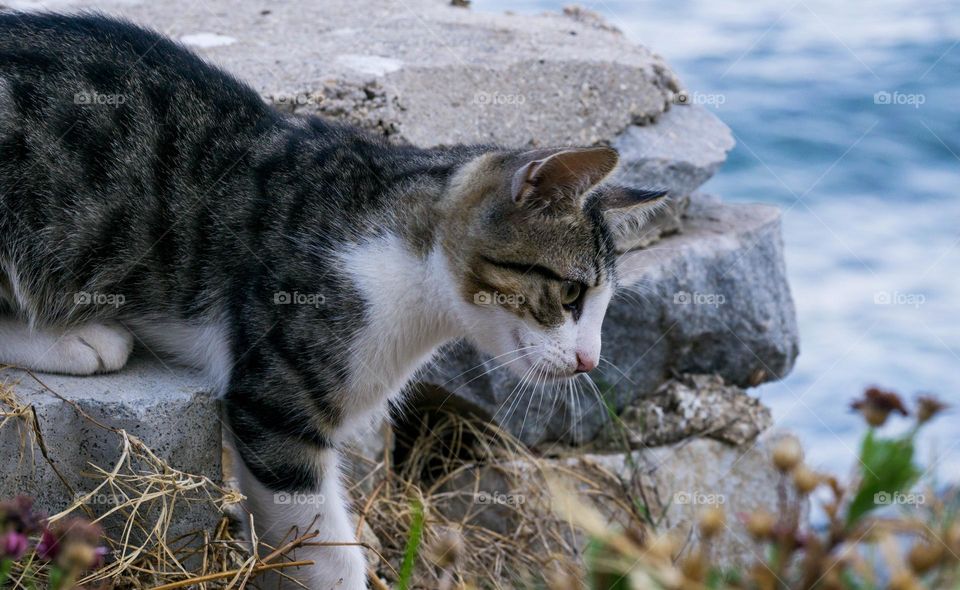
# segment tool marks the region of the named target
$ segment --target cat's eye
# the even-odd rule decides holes
[[[582,293],[582,287],[580,284],[573,281],[562,281],[560,289],[560,296],[561,304],[566,307],[574,305],[579,299]]]

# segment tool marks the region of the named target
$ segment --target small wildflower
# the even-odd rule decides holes
[[[932,396],[920,396],[917,400],[917,418],[919,424],[924,424],[949,406],[941,402],[936,398]]]
[[[0,531],[5,530],[14,530],[21,533],[30,534],[41,529],[43,517],[33,511],[33,500],[26,496],[18,496],[17,498],[0,503]]]
[[[885,423],[891,412],[896,412],[904,416],[910,415],[900,397],[895,393],[879,389],[874,387],[867,390],[863,399],[852,402],[851,407],[861,413],[871,427],[880,427]]]
[[[66,568],[73,570],[83,570],[101,565],[108,552],[106,548],[99,546],[102,535],[102,530],[99,526],[84,519],[77,517],[54,523],[51,527],[44,529],[41,539],[36,548],[37,553],[40,558],[53,561]]]
[[[22,533],[13,530],[9,530],[0,537],[0,559],[7,558],[15,560],[19,560],[26,552],[29,544],[27,536]]]

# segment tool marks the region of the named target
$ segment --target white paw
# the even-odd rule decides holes
[[[91,324],[68,330],[58,342],[56,351],[52,351],[59,357],[62,372],[80,375],[117,371],[125,365],[133,349],[134,341],[132,334],[121,326],[114,324]]]

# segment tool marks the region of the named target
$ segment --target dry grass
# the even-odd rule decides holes
[[[411,588],[463,587],[467,580],[487,580],[481,587],[508,588],[540,586],[548,575],[574,575],[583,539],[569,520],[558,517],[545,484],[547,471],[559,469],[578,482],[581,494],[621,505],[628,513],[630,502],[619,495],[619,478],[606,472],[584,473],[544,463],[514,438],[496,428],[446,413],[417,436],[398,467],[387,456],[366,477],[369,494],[357,494],[358,532],[362,539],[377,538],[370,547],[381,587],[396,583],[413,519],[413,507],[419,503],[425,516],[422,559],[417,560]],[[238,516],[239,493],[207,478],[175,469],[130,433],[104,425],[57,392],[47,389],[95,427],[110,433],[119,449],[119,458],[112,466],[89,465],[88,485],[79,493],[61,476],[65,496],[77,498],[70,506],[49,518],[52,523],[79,514],[104,525],[111,557],[105,566],[80,580],[87,588],[106,581],[115,588],[162,589],[197,587],[204,589],[243,588],[257,571],[293,565],[284,554],[299,545],[310,543],[309,536],[296,539],[261,559],[251,556],[245,544],[234,536],[235,524],[226,514],[213,530],[197,530],[172,536],[170,526],[175,512],[203,507]],[[21,440],[21,458],[37,452],[55,473],[57,462],[44,445],[41,425],[33,408],[18,401],[9,385],[0,386],[0,428],[18,428]],[[26,588],[31,575],[42,583],[44,573],[28,561],[17,565],[13,588]],[[507,499],[485,495],[480,490],[480,477],[488,487],[492,479]],[[89,499],[113,497],[108,510],[93,513]]]
[[[900,516],[876,515],[867,499],[879,491],[907,490],[919,472],[911,463],[913,438],[882,438],[878,432],[896,396],[881,392],[859,403],[871,427],[862,453],[863,475],[846,485],[805,468],[799,448],[776,449],[773,458],[782,475],[778,490],[782,500],[776,515],[753,512],[745,523],[756,544],[758,559],[753,565],[733,572],[712,558],[711,546],[729,516],[715,510],[701,515],[698,545],[656,529],[645,510],[645,483],[639,470],[630,478],[578,463],[538,458],[514,438],[492,426],[450,413],[435,413],[418,423],[420,431],[402,440],[363,478],[365,493],[357,494],[358,534],[375,556],[371,581],[374,588],[444,590],[476,588],[578,590],[585,587],[623,590],[735,588],[888,588],[957,587],[960,582],[960,502],[928,491],[925,509]],[[80,514],[104,524],[111,557],[104,566],[78,581],[86,588],[107,587],[164,590],[189,587],[204,590],[244,588],[259,571],[302,565],[286,557],[294,548],[312,543],[312,535],[299,537],[278,548],[261,547],[262,558],[256,557],[230,532],[235,528],[227,515],[212,529],[171,535],[173,515],[198,507],[236,513],[240,495],[211,479],[176,470],[130,433],[103,425],[74,405],[79,415],[114,438],[120,458],[110,466],[90,465],[89,483],[79,496],[62,476],[61,483],[76,501],[49,520],[54,523]],[[38,453],[56,473],[56,458],[49,455],[34,408],[17,401],[10,386],[0,384],[0,429],[18,428],[21,458]],[[812,531],[800,520],[801,506],[817,488],[830,492],[828,530]],[[44,570],[28,560],[14,566],[13,589],[44,586]],[[107,511],[94,514],[87,500],[106,494],[115,499]],[[932,403],[929,399],[919,405],[917,428],[923,425],[923,407]]]

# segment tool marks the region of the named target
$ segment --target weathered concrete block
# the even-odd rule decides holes
[[[121,373],[88,377],[69,377],[37,373],[38,381],[25,372],[12,369],[0,370],[0,382],[10,386],[14,396],[0,404],[7,413],[17,404],[31,408],[36,415],[36,421],[28,414],[8,419],[0,430],[0,455],[4,462],[0,484],[0,497],[28,494],[36,498],[38,505],[51,514],[66,508],[73,500],[94,488],[104,478],[96,475],[93,465],[109,472],[119,461],[123,448],[123,437],[110,429],[122,429],[139,440],[175,470],[198,477],[180,479],[184,487],[199,484],[204,476],[214,483],[221,481],[221,434],[218,404],[195,374],[182,368],[171,370],[154,360],[137,355]],[[204,500],[207,494],[200,487],[179,495],[171,526],[174,535],[212,526],[221,516],[214,504]],[[94,513],[101,514],[117,505],[118,497],[106,488],[87,502]],[[128,464],[120,465],[124,476],[143,470],[145,474],[154,466],[138,459],[135,448]]]
[[[294,2],[239,6],[225,0],[198,3],[187,0],[135,3],[121,0],[76,1],[70,8],[92,7],[149,24],[189,44],[246,81],[280,107],[299,112],[312,112],[347,120],[400,140],[423,146],[496,142],[508,145],[591,144],[611,139],[630,125],[654,120],[668,108],[679,87],[672,72],[660,57],[611,30],[560,15],[532,16],[485,13],[454,7],[442,0],[410,0],[401,5],[385,0],[364,1],[362,8],[351,2]]]
[[[612,302],[603,326],[603,357],[608,361],[601,364],[595,379],[609,405],[619,410],[638,397],[651,394],[674,373],[717,374],[728,383],[744,387],[783,377],[790,369],[799,349],[794,307],[787,282],[783,259],[779,210],[770,206],[723,204],[707,196],[696,195],[685,218],[683,231],[659,241],[652,249],[630,251],[620,258],[621,277],[628,290]],[[481,408],[495,420],[530,445],[558,439],[578,443],[594,438],[608,418],[596,392],[584,385],[577,389],[542,387],[523,388],[516,377],[466,347],[458,347],[420,379],[443,388]]]

